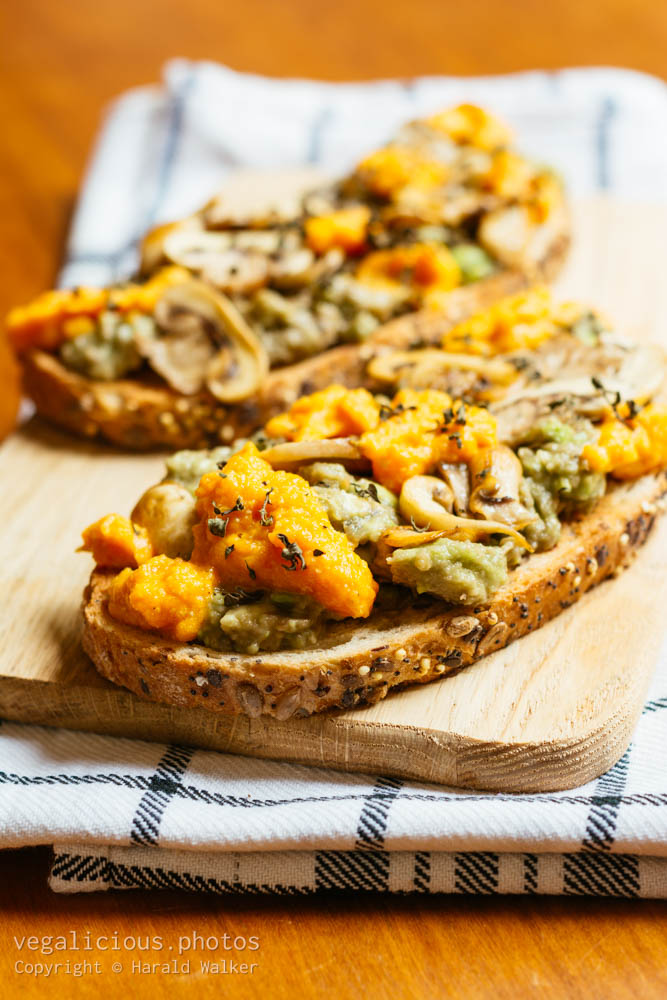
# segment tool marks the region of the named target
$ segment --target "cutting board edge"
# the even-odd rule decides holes
[[[270,720],[253,720],[144,701],[123,688],[93,688],[75,685],[64,689],[52,683],[5,676],[0,687],[0,716],[7,722],[26,723],[157,742],[183,743],[205,749],[351,772],[388,775],[398,778],[489,791],[516,792],[547,792],[573,788],[597,778],[626,752],[651,676],[634,686],[636,694],[632,707],[626,703],[602,722],[596,718],[588,731],[569,739],[518,742],[486,741],[460,734],[381,722],[357,722],[332,715],[303,720],[302,743],[295,749],[292,729]],[[109,712],[101,716],[99,703],[87,699],[90,691],[103,692]],[[142,706],[140,716],[131,711],[134,705]],[[30,708],[22,708],[27,694]],[[271,739],[265,738],[269,729],[273,730]],[[283,738],[275,741],[276,729]]]

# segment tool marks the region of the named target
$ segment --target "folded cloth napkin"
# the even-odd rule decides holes
[[[667,793],[664,764],[667,741],[667,654],[662,660],[629,750],[605,775],[575,790],[537,794],[492,794],[448,788],[387,777],[372,777],[139,741],[6,723],[0,725],[0,756],[12,770],[0,771],[0,846],[55,843],[50,885],[58,892],[76,892],[115,888],[183,888],[191,891],[302,894],[327,888],[428,893],[500,893],[667,897]]]
[[[56,844],[50,885],[63,892],[140,887],[180,887],[195,891],[304,893],[328,888],[412,892],[580,894],[667,897],[667,780],[663,769],[667,742],[667,659],[665,655],[630,749],[606,775],[575,791],[537,795],[483,794],[382,777],[375,778],[149,743],[4,723],[0,728],[0,846]],[[349,167],[360,154],[385,140],[402,121],[460,101],[482,103],[517,127],[521,148],[560,168],[575,196],[604,190],[622,198],[667,199],[667,87],[657,80],[631,72],[602,69],[531,73],[484,79],[438,79],[341,85],[250,77],[213,64],[176,61],[167,65],[163,88],[142,88],[124,96],[111,107],[90,164],[71,233],[61,284],[103,283],[129,276],[136,265],[138,239],[149,226],[196,209],[237,167],[270,168],[315,164],[333,172]]]

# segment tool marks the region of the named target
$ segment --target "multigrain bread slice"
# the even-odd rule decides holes
[[[343,385],[376,388],[365,371],[371,358],[389,347],[399,349],[416,344],[435,344],[451,326],[498,300],[530,286],[536,280],[552,280],[562,266],[569,244],[569,225],[564,211],[559,227],[555,229],[542,257],[531,273],[507,270],[450,292],[444,309],[407,314],[382,326],[366,343],[333,348],[301,362],[270,371],[258,395],[233,406],[225,406],[207,391],[189,397],[177,392],[156,377],[109,381],[94,381],[70,370],[54,355],[39,349],[30,350],[22,358],[25,390],[41,415],[72,432],[90,438],[100,438],[130,450],[198,448],[208,447],[250,434],[277,413],[289,407],[298,396],[328,386],[332,380]]]
[[[454,673],[542,625],[579,600],[590,589],[627,566],[650,531],[667,492],[667,474],[663,471],[626,484],[614,484],[592,511],[579,520],[564,524],[560,541],[552,550],[527,557],[487,606],[443,610],[443,603],[418,598],[411,608],[402,609],[400,626],[394,613],[374,612],[368,619],[343,622],[330,627],[325,644],[316,649],[254,655],[220,653],[196,644],[178,644],[113,620],[106,610],[106,593],[113,575],[96,569],[85,592],[83,645],[101,674],[145,699],[177,705],[196,706],[226,714],[267,715],[283,720],[329,709],[369,705],[385,697],[391,688],[435,680]]]

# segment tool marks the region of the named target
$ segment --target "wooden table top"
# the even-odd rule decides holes
[[[104,989],[157,1000],[171,988],[177,996],[195,983],[200,997],[309,996],[358,997],[490,997],[515,1000],[535,995],[574,998],[663,997],[667,988],[666,953],[667,903],[575,899],[466,897],[390,898],[342,895],[304,899],[244,899],[206,898],[169,892],[115,893],[70,897],[52,895],[46,887],[49,851],[45,849],[0,852],[0,966],[5,994],[42,997],[44,989],[70,997],[94,997]],[[312,76],[335,80],[437,73],[477,74],[577,64],[616,64],[664,75],[667,44],[667,5],[641,0],[554,0],[548,5],[529,0],[468,0],[464,4],[435,0],[339,0],[334,4],[300,0],[247,0],[237,5],[211,0],[95,0],[67,0],[16,0],[0,9],[0,31],[4,41],[0,72],[0,99],[4,136],[0,151],[0,245],[4,250],[0,282],[0,313],[53,281],[85,159],[106,102],[125,88],[157,80],[161,64],[171,56],[218,59],[239,69],[284,76]],[[49,981],[13,970],[16,959],[49,962],[55,958],[17,952],[25,935],[84,934],[158,936],[177,953],[179,935],[255,935],[260,948],[246,960],[257,965],[253,972],[197,973],[205,951],[193,950],[191,975],[131,973],[131,954],[123,953],[124,972],[113,973],[110,953],[100,948],[63,957],[100,963],[101,972],[78,977],[61,973]]]

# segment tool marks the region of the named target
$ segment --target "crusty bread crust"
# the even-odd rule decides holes
[[[563,214],[563,225],[554,234],[549,250],[533,274],[507,270],[450,292],[445,311],[410,313],[381,327],[365,344],[336,347],[302,362],[270,371],[257,397],[233,406],[225,406],[207,392],[185,397],[157,379],[135,378],[105,382],[88,379],[67,369],[56,356],[35,348],[23,357],[24,387],[40,414],[77,435],[102,439],[131,450],[171,449],[211,447],[251,433],[273,416],[289,407],[297,396],[319,390],[334,381],[345,385],[375,387],[366,376],[367,363],[374,355],[387,349],[437,343],[449,327],[501,298],[527,287],[536,279],[549,280],[558,272],[569,246],[569,230]]]
[[[283,720],[333,708],[369,705],[383,698],[390,688],[434,680],[453,673],[546,623],[582,597],[588,590],[629,564],[636,549],[646,540],[667,489],[667,474],[663,472],[626,484],[615,484],[589,515],[563,526],[562,538],[553,550],[528,557],[511,575],[488,606],[442,610],[442,603],[418,598],[410,609],[401,609],[401,624],[397,626],[395,613],[374,612],[369,619],[332,624],[321,647],[298,652],[264,653],[253,655],[220,653],[197,644],[179,644],[113,620],[106,609],[106,593],[113,575],[96,569],[85,592],[83,645],[101,674],[145,699],[177,705],[198,706],[225,714],[267,715]]]

